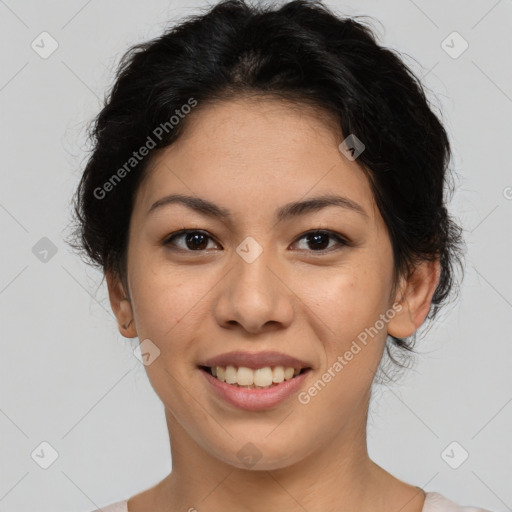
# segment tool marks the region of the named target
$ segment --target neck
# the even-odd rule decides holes
[[[241,469],[214,457],[195,442],[185,429],[166,411],[167,422],[170,434],[173,471],[152,490],[151,503],[154,511],[195,510],[207,510],[211,512],[223,512],[230,509],[246,512],[257,510],[305,510],[312,512],[364,510],[370,512],[381,512],[392,507],[403,512],[421,512],[425,495],[422,491],[395,478],[373,462],[368,456],[365,429],[347,425],[337,434],[333,441],[294,464],[282,468],[267,470]],[[354,418],[354,423],[366,422],[366,411],[358,418]],[[135,502],[130,502],[130,512],[139,512]]]

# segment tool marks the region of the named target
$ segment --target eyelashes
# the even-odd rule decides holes
[[[193,229],[184,229],[179,231],[172,234],[164,240],[163,245],[170,247],[171,249],[175,249],[175,240],[185,238],[185,244],[189,241],[194,241],[192,242],[198,245],[204,245],[204,240],[206,239],[213,240],[213,238],[205,232],[201,230]],[[189,249],[187,248],[179,247],[178,250],[189,252],[204,252],[199,248]],[[193,235],[191,234],[199,235],[199,237],[191,237],[191,236],[187,239],[187,235]],[[199,242],[203,242],[203,244],[197,243]]]
[[[311,252],[330,252],[341,248],[344,246],[350,245],[347,239],[341,235],[335,232],[328,230],[313,230],[307,232],[299,237],[297,241],[304,239],[306,239],[306,243],[311,243],[315,244],[322,240],[330,239],[336,242],[333,249],[332,247],[314,250]]]
[[[180,252],[197,253],[206,252],[211,240],[214,244],[219,245],[208,232],[196,229],[184,229],[173,233],[164,239],[162,244],[172,250]],[[350,241],[342,235],[330,230],[318,229],[308,231],[299,236],[291,245],[295,245],[304,239],[306,244],[312,244],[317,249],[298,249],[318,254],[329,253],[351,245]],[[330,240],[334,240],[335,244],[332,247]],[[181,246],[177,243],[178,240],[182,241]],[[328,240],[327,246],[323,243]]]

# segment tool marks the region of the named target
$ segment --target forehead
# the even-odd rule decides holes
[[[349,161],[338,149],[343,138],[334,118],[323,110],[270,98],[247,98],[220,102],[198,107],[186,120],[185,130],[176,142],[159,152],[150,165],[146,177],[140,186],[137,203],[138,207],[146,211],[152,204],[166,193],[181,192],[202,197],[221,204],[229,204],[245,212],[249,203],[272,204],[277,208],[279,204],[315,196],[336,193],[344,195],[363,206],[370,218],[375,214],[375,205],[367,177],[356,161]]]
[[[224,156],[232,159],[240,156],[240,151],[247,152],[254,158],[279,160],[285,158],[298,158],[303,154],[322,148],[325,150],[327,145],[335,145],[341,134],[333,115],[322,109],[307,105],[292,102],[270,97],[248,97],[212,103],[197,107],[186,120],[186,129],[174,146],[175,150],[192,148],[199,153],[210,153],[215,146],[217,158]]]

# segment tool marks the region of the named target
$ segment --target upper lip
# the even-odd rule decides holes
[[[286,354],[273,351],[252,352],[238,351],[233,351],[216,356],[206,360],[198,366],[216,367],[217,366],[224,367],[230,365],[237,367],[245,367],[255,369],[269,366],[270,367],[280,366],[287,367],[292,367],[296,369],[311,368],[311,364]]]

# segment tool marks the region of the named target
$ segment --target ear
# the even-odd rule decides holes
[[[402,308],[388,323],[388,334],[396,337],[403,338],[411,336],[422,325],[428,314],[431,304],[432,298],[439,281],[441,266],[438,258],[434,261],[424,261],[417,265],[408,280],[403,281],[395,297],[395,302],[400,304]]]
[[[127,294],[119,276],[119,275],[109,271],[105,273],[111,307],[117,319],[119,332],[126,338],[132,338],[137,337],[136,326],[135,328],[134,319],[131,301],[128,294]]]

